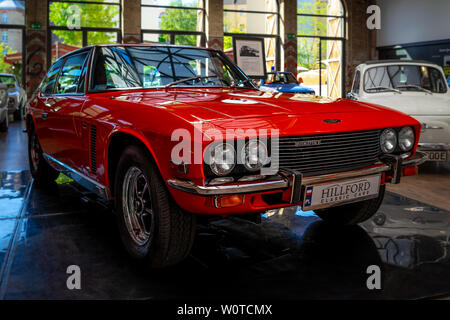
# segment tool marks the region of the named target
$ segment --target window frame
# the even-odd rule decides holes
[[[170,36],[170,40],[168,44],[175,44],[175,39],[176,35],[191,35],[200,36],[200,47],[206,47],[206,13],[205,0],[202,1],[202,6],[193,7],[183,6],[158,5],[156,4],[143,4],[142,0],[140,2],[141,16],[142,14],[142,8],[153,8],[170,9],[189,10],[202,11],[202,31],[184,30],[176,30],[154,29],[141,29],[141,42],[144,43],[144,39],[144,34],[165,34]],[[145,42],[146,43],[152,43],[150,42]]]
[[[296,38],[308,38],[319,39],[319,62],[322,62],[321,55],[321,46],[322,40],[327,41],[340,41],[342,44],[342,49],[341,56],[342,54],[341,79],[341,96],[345,98],[346,86],[345,76],[346,64],[346,44],[347,24],[348,20],[347,15],[347,11],[343,0],[339,0],[341,4],[342,8],[342,15],[328,15],[308,13],[298,13],[298,2],[297,5],[297,14],[296,12],[297,20],[296,22],[298,27],[298,19],[299,16],[315,18],[315,17],[322,18],[337,18],[342,19],[343,26],[342,27],[342,35],[339,37],[335,37],[316,35],[306,35],[300,34],[297,27],[297,31]],[[321,67],[322,63],[319,63],[319,74],[321,74]],[[320,87],[319,87],[321,92],[321,85]]]
[[[281,50],[280,46],[281,42],[281,37],[280,32],[281,28],[280,23],[281,23],[280,8],[280,0],[273,0],[276,4],[277,8],[275,12],[269,11],[242,10],[232,9],[227,9],[223,8],[223,14],[225,15],[226,12],[238,13],[242,15],[246,13],[255,14],[261,14],[268,15],[272,14],[276,16],[276,21],[277,25],[276,30],[276,34],[269,34],[261,33],[263,34],[251,33],[244,33],[224,32],[224,37],[230,37],[233,39],[237,37],[252,39],[257,38],[263,38],[264,40],[269,39],[275,39],[275,64],[276,70],[280,70],[281,66]],[[266,70],[267,66],[265,67],[266,74],[268,71]],[[264,63],[267,64],[267,61]]]
[[[6,29],[21,30],[22,34],[22,38],[21,42],[22,46],[22,57],[21,78],[21,83],[20,83],[23,89],[26,90],[26,73],[25,69],[26,63],[26,27],[27,19],[26,21],[27,13],[27,1],[25,0],[20,0],[23,1],[24,7],[24,23],[22,24],[12,24],[4,23],[3,20],[0,20],[0,29]]]
[[[53,64],[51,63],[52,57],[52,31],[57,30],[69,31],[76,32],[82,32],[82,40],[81,49],[88,47],[88,32],[108,32],[117,34],[117,43],[122,43],[122,28],[123,24],[122,17],[123,10],[124,0],[120,0],[117,2],[101,2],[97,0],[80,1],[74,0],[48,0],[47,3],[47,65],[49,66]],[[50,18],[50,2],[56,3],[87,4],[100,5],[104,5],[117,6],[119,9],[119,26],[115,28],[89,27],[71,28],[65,26],[51,26],[49,16]],[[78,53],[78,50],[73,51]]]

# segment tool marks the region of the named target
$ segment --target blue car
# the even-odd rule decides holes
[[[315,95],[315,91],[312,89],[307,87],[301,86],[292,73],[288,72],[269,72],[267,76],[267,80],[260,86],[260,90],[265,91],[269,91],[273,90],[278,92],[287,93],[297,93],[310,94]]]

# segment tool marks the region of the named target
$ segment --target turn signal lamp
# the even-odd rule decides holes
[[[408,166],[410,167],[405,167],[402,172],[403,176],[413,176],[418,175],[418,167],[416,166]]]
[[[224,195],[216,196],[215,201],[215,206],[218,208],[227,208],[239,206],[243,204],[244,202],[244,195],[240,194],[236,194],[238,195]]]

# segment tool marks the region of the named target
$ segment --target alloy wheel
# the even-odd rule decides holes
[[[147,244],[151,240],[154,227],[154,217],[151,197],[150,186],[148,181],[142,170],[136,167],[130,167],[125,175],[123,183],[122,201],[125,224],[131,238],[137,245],[142,246]]]

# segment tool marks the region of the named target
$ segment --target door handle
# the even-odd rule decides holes
[[[44,112],[45,113],[41,113],[42,119],[44,119],[44,120],[48,118],[48,113]]]

